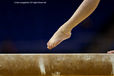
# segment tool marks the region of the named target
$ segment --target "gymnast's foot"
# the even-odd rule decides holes
[[[114,50],[110,51],[106,52],[109,54],[114,54]]]
[[[67,30],[63,31],[64,30],[60,27],[55,33],[49,41],[48,40],[47,47],[49,49],[51,49],[55,47],[63,41],[71,37],[71,32],[65,31]]]

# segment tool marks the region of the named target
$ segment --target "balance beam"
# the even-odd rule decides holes
[[[29,75],[34,76],[32,75],[43,76],[47,75],[51,76],[70,75],[114,75],[114,55],[108,54],[0,54],[0,76],[6,76],[11,75],[15,76],[20,75]]]

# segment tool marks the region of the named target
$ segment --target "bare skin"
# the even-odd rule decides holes
[[[47,44],[47,48],[50,49],[54,48],[55,47],[63,41],[71,37],[71,32],[74,27],[75,27],[90,15],[91,15],[98,5],[100,1],[101,0],[84,0],[82,3],[75,12],[70,19],[59,28],[48,42]]]
[[[106,52],[109,54],[114,54],[114,50],[112,50],[110,51]]]

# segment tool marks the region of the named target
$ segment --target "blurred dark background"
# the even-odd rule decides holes
[[[113,50],[114,48],[114,4],[114,0],[101,0],[101,1],[98,7],[95,11],[94,13],[81,23],[75,28],[73,29],[71,38],[63,42],[55,48],[51,50],[48,50],[46,45],[48,41],[57,29],[65,22],[69,19],[81,3],[84,0],[31,0],[34,1],[44,1],[48,3],[44,4],[14,4],[15,0],[5,0],[1,0],[0,3],[0,53],[105,53],[109,50]],[[28,0],[16,0],[17,1],[30,1]]]

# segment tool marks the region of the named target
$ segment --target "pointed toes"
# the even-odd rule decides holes
[[[47,47],[50,51],[53,47],[54,49],[53,43],[49,41],[47,44]]]

